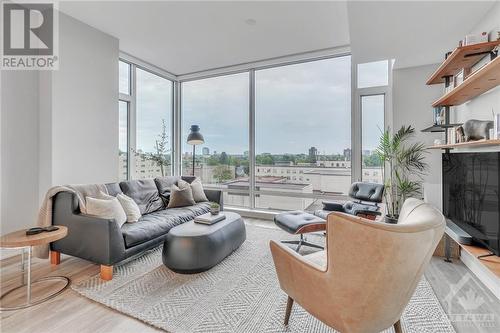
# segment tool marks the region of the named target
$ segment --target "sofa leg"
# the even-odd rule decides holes
[[[395,333],[402,333],[401,323],[399,319],[394,325],[394,327]]]
[[[50,253],[50,261],[52,265],[59,265],[60,263],[60,256],[61,256],[60,252],[51,250]]]
[[[113,266],[101,265],[100,268],[100,278],[103,280],[107,281],[112,280],[113,276]]]
[[[284,325],[288,325],[291,312],[294,301],[291,297],[288,297],[286,308],[286,311],[284,321]]]

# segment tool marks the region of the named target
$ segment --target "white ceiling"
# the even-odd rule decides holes
[[[299,53],[336,47],[351,44],[352,55],[359,63],[391,58],[396,59],[395,67],[401,68],[441,62],[445,52],[454,48],[459,40],[475,26],[494,4],[494,1],[348,1],[303,2],[289,1],[182,2],[166,1],[62,1],[59,5],[60,10],[94,27],[118,38],[121,50],[145,61],[178,75]],[[254,24],[248,24],[247,20],[254,20]]]
[[[181,2],[163,1],[149,2],[127,1],[97,2],[71,1],[59,3],[60,10],[102,31],[119,38],[121,50],[150,63],[178,75],[198,71],[332,47],[349,45],[346,2]],[[250,19],[255,21],[254,26],[245,22]]]
[[[445,53],[458,46],[458,42],[478,24],[495,3],[494,1],[386,1],[357,1],[348,3],[349,28],[352,54],[359,63],[385,59],[396,59],[395,68],[402,68],[442,62]]]

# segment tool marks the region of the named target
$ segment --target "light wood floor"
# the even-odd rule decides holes
[[[115,332],[123,333],[130,332],[162,332],[133,318],[126,316],[104,306],[85,298],[68,288],[65,292],[57,297],[46,302],[23,310],[4,312],[0,314],[0,333],[30,333],[35,332],[39,333],[98,332],[108,333]],[[500,332],[500,303],[470,272],[465,266],[458,261],[451,263],[446,263],[440,258],[434,257],[427,271],[426,275],[442,304],[445,312],[466,314],[485,313],[492,314],[493,321],[481,322],[470,323],[470,321],[454,323],[457,332]],[[77,283],[99,273],[98,266],[84,260],[67,256],[62,256],[61,264],[57,266],[51,266],[47,260],[34,259],[32,275],[33,279],[49,275],[61,275],[69,277],[73,283]],[[20,256],[5,259],[0,262],[1,274],[1,287],[2,293],[20,284]],[[443,301],[449,293],[450,285],[458,282],[466,274],[471,275],[465,287],[458,291],[449,303]],[[470,304],[471,297],[467,298],[467,294],[482,298],[483,302],[478,309],[464,311],[462,305]],[[270,221],[245,219],[247,223],[269,227],[275,227]],[[464,301],[461,305],[460,301],[461,297]]]

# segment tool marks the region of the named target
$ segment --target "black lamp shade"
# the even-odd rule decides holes
[[[187,143],[193,145],[199,145],[204,143],[204,139],[202,134],[200,132],[200,127],[197,125],[192,125],[190,129],[191,132],[189,134],[187,138]]]

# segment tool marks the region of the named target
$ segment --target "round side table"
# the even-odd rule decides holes
[[[21,262],[22,276],[21,285],[10,290],[0,296],[1,301],[4,297],[21,288],[26,287],[26,302],[20,305],[5,307],[1,306],[0,311],[6,311],[22,309],[41,303],[58,295],[64,291],[69,286],[70,282],[69,278],[62,276],[52,276],[40,278],[35,281],[31,281],[31,259],[33,246],[49,244],[51,242],[64,238],[68,231],[66,226],[56,226],[60,229],[50,232],[44,232],[34,235],[26,236],[26,230],[21,230],[10,233],[0,237],[0,248],[13,249],[17,249],[21,250]],[[48,295],[40,299],[32,300],[31,288],[33,284],[48,281],[63,281],[64,285]],[[25,252],[27,252],[27,269],[25,269]],[[25,270],[26,272],[26,284],[25,281]]]

